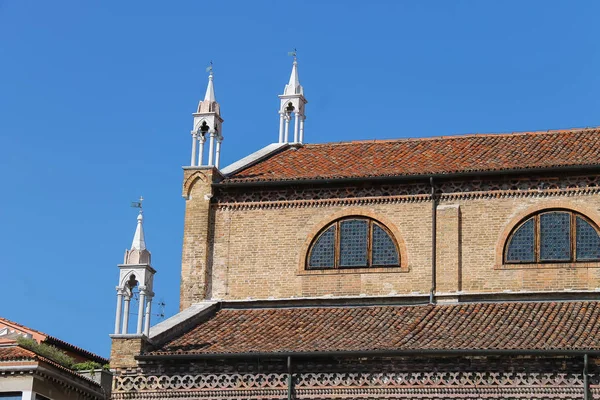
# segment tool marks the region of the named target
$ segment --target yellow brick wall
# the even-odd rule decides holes
[[[457,204],[451,204],[449,205],[439,205],[437,208],[436,235],[437,239],[436,246],[436,262],[437,292],[448,293],[453,293],[461,291],[462,283],[461,262],[462,258],[461,231],[461,207]]]
[[[595,289],[600,286],[598,271],[600,263],[578,264],[545,264],[541,266],[510,266],[502,267],[502,249],[508,235],[517,222],[526,216],[541,209],[558,207],[572,209],[586,215],[599,224],[600,208],[600,200],[597,195],[557,196],[541,196],[532,197],[515,197],[469,200],[460,201],[461,212],[462,236],[462,278],[463,292],[538,291],[572,289]]]
[[[348,207],[288,208],[245,210],[225,210],[216,212],[214,247],[212,297],[224,299],[308,297],[316,296],[384,295],[415,292],[428,293],[430,286],[430,255],[431,221],[430,204],[425,202],[399,205],[375,205],[368,207]],[[410,251],[401,255],[408,268],[408,273],[401,269],[386,269],[384,273],[358,273],[354,270],[339,270],[343,273],[332,273],[328,271],[303,272],[306,251],[311,238],[331,220],[350,214],[377,216],[391,229]]]
[[[139,337],[132,337],[128,338],[121,337],[117,338],[112,338],[111,352],[110,357],[110,369],[120,369],[133,368],[137,366],[137,361],[134,357],[140,354],[143,350],[145,345],[146,345],[145,338]]]
[[[274,207],[224,207],[214,204],[210,208],[204,194],[210,194],[211,175],[191,186],[191,199],[187,200],[182,275],[182,308],[202,298],[225,299],[255,299],[332,296],[428,294],[431,286],[431,202],[427,200],[351,205],[278,206]],[[503,244],[514,224],[531,212],[548,207],[563,207],[578,210],[600,224],[600,200],[597,195],[583,194],[546,195],[542,193],[529,196],[486,196],[470,198],[441,198],[438,208],[437,269],[438,292],[449,293],[460,291],[464,293],[577,289],[594,289],[600,286],[599,263],[571,265],[562,264],[528,267],[503,266],[501,260]],[[309,243],[316,233],[329,222],[341,216],[354,214],[371,216],[389,227],[400,243],[403,268],[375,270],[304,271],[303,267]]]
[[[187,308],[193,303],[203,300],[209,296],[210,255],[209,250],[212,223],[214,219],[211,214],[210,200],[212,196],[211,184],[218,173],[215,168],[203,167],[197,168],[185,168],[184,173],[183,195],[186,200],[182,257],[180,296],[180,310]]]

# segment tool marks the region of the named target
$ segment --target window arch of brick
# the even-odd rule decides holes
[[[568,209],[555,208],[539,210],[520,220],[510,232],[504,245],[503,258],[503,264],[567,263],[582,262],[600,262],[600,230],[596,224],[582,213]]]
[[[306,270],[324,270],[362,268],[401,267],[401,254],[399,246],[390,229],[380,222],[370,217],[359,215],[352,215],[339,218],[331,222],[319,231],[312,241],[307,252],[305,266]]]

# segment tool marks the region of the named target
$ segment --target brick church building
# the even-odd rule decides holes
[[[223,122],[214,92],[212,71],[204,101],[200,102],[194,117],[191,166],[184,167],[183,190],[186,206],[181,275],[180,314],[150,328],[153,270],[145,243],[141,213],[134,240],[121,265],[111,363],[116,372],[112,397],[117,400],[166,399],[600,399],[597,359],[600,355],[600,128],[320,144],[304,143],[305,100],[295,61],[281,100],[278,141],[225,168],[219,168]],[[136,329],[129,329],[129,302],[134,291],[140,295]]]

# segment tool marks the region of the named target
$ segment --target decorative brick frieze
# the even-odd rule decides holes
[[[581,360],[572,358],[536,359],[524,357],[489,357],[459,358],[448,358],[358,359],[346,360],[340,359],[300,361],[294,367],[291,389],[294,399],[339,399],[357,398],[364,399],[387,398],[425,399],[453,398],[462,399],[505,398],[524,399],[579,399],[583,398],[584,384]],[[289,381],[287,372],[258,372],[268,369],[269,361],[241,363],[224,361],[214,372],[197,373],[193,367],[175,374],[152,375],[142,374],[128,374],[116,376],[112,399],[151,399],[168,398],[189,399],[193,398],[212,399],[279,399],[287,397]],[[591,392],[595,395],[600,393],[597,374],[592,370],[590,376]],[[248,367],[253,364],[255,371],[249,371]]]
[[[362,204],[378,204],[411,202],[429,200],[431,189],[429,185],[424,183],[400,184],[365,184],[357,186],[312,186],[308,187],[290,186],[283,188],[227,188],[221,187],[217,189],[213,201],[220,209],[227,208],[245,209],[328,206]],[[435,186],[441,200],[474,199],[492,197],[548,197],[560,195],[600,194],[600,175],[587,175],[583,176],[545,177],[512,179],[488,179],[443,181]]]

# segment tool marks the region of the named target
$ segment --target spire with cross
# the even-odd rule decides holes
[[[137,202],[132,202],[132,207],[139,208],[139,213],[137,219],[138,222],[132,243],[131,250],[146,250],[145,237],[143,227],[143,203],[144,199],[141,195]]]
[[[152,299],[154,295],[153,288],[153,278],[156,271],[151,267],[151,255],[146,246],[143,224],[143,203],[144,199],[141,195],[138,201],[131,202],[131,207],[139,209],[136,229],[130,249],[126,250],[123,264],[119,264],[119,283],[116,288],[117,292],[117,305],[114,335],[125,335],[132,334],[149,336]],[[134,332],[129,331],[130,301],[137,294],[139,301],[138,306],[137,319]]]
[[[219,167],[221,144],[223,140],[222,129],[222,124],[223,120],[220,115],[220,106],[216,99],[214,85],[214,78],[213,63],[211,60],[206,70],[209,74],[208,79],[208,83],[204,98],[198,105],[197,110],[194,114],[194,128],[191,133],[193,138],[192,145],[191,166],[210,166]],[[208,138],[208,157],[204,159],[205,145]]]
[[[305,116],[304,109],[307,102],[304,97],[303,88],[299,81],[297,55],[297,50],[295,47],[293,52],[288,52],[288,56],[293,56],[293,61],[291,74],[289,80],[284,89],[284,93],[279,96],[280,100],[280,108],[279,112],[280,116],[279,143],[303,143],[304,139],[304,124]],[[290,141],[289,126],[292,119],[294,119],[294,123],[293,140]]]

